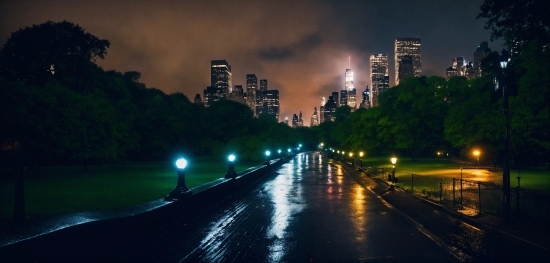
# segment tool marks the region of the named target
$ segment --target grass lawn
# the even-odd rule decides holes
[[[133,164],[116,166],[90,167],[84,172],[82,167],[45,167],[40,169],[40,176],[25,179],[25,196],[26,214],[28,219],[35,219],[48,217],[61,214],[123,207],[147,202],[162,198],[175,188],[177,181],[177,174],[172,163],[156,163],[152,164]],[[227,163],[208,159],[200,159],[188,165],[186,176],[186,183],[189,188],[223,177],[228,169]],[[2,178],[0,182],[0,225],[13,217],[14,187],[13,178]],[[238,172],[261,164],[261,162],[237,162],[234,169]]]
[[[426,184],[426,187],[431,187],[435,184],[439,184],[439,179],[448,180],[452,180],[452,178],[460,178],[461,168],[463,166],[462,175],[463,179],[468,180],[486,182],[502,185],[502,170],[493,171],[492,167],[476,168],[472,166],[464,166],[446,159],[423,159],[399,158],[396,165],[396,176],[399,180],[399,184],[405,188],[411,185],[411,174],[415,174],[415,188]],[[520,171],[521,183],[521,188],[542,192],[550,192],[550,169],[531,169]],[[389,157],[363,158],[363,167],[384,167],[386,172],[390,172],[392,168]],[[518,172],[517,170],[511,170],[511,186],[516,188]],[[416,175],[423,175],[417,177]]]

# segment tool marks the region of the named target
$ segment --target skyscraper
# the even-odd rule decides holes
[[[262,98],[261,105],[256,107],[257,113],[258,115],[262,114],[266,114],[273,115],[276,119],[278,122],[279,118],[280,107],[279,104],[279,91],[277,90],[266,90],[260,92],[262,96]]]
[[[345,86],[346,94],[345,98],[346,102],[343,104],[341,102],[341,105],[348,105],[349,106],[354,110],[356,109],[356,91],[354,87],[353,77],[353,73],[351,69],[351,57],[350,59],[349,67],[345,72]],[[345,96],[341,96],[341,101],[344,97]]]
[[[349,91],[353,89],[354,89],[353,78],[353,73],[349,67],[345,72],[345,89]]]
[[[420,38],[397,38],[395,41],[395,85],[398,85],[400,81],[408,77],[418,77],[422,75],[421,60],[421,45]]]
[[[235,85],[233,90],[226,99],[241,103],[246,105],[245,94],[243,91],[243,89],[242,85]]]
[[[343,106],[348,104],[348,90],[341,90],[340,93],[340,99],[339,106]]]
[[[326,100],[325,102],[325,97],[323,97],[321,103],[321,105],[319,111],[319,123],[325,122],[324,121],[324,115]]]
[[[262,92],[267,90],[267,80],[265,79],[261,79],[260,82],[259,90],[257,90],[256,95],[256,107],[262,107],[263,103],[263,94]]]
[[[232,92],[232,82],[231,67],[226,60],[211,60],[211,87],[221,89],[224,91],[226,96]]]
[[[481,76],[481,64],[484,58],[488,56],[490,54],[491,50],[492,49],[488,48],[488,43],[484,40],[477,48],[475,52],[474,53],[474,59],[473,68],[476,73],[477,77]]]
[[[353,112],[357,107],[357,98],[356,89],[354,88],[351,90],[346,91],[348,92],[347,104],[352,110]]]
[[[378,106],[378,98],[379,94],[389,88],[389,79],[388,54],[372,54],[370,57],[371,72],[370,76],[371,82],[371,96],[369,100],[371,103],[370,107],[374,107]]]
[[[338,107],[340,106],[339,102],[340,104],[339,97],[339,93],[337,90],[336,92],[332,92],[332,98],[337,108]],[[329,99],[330,101],[330,96]]]
[[[319,118],[316,106],[314,109],[314,112],[311,118],[310,127],[316,126],[319,125]]]
[[[333,96],[329,96],[329,98],[325,104],[324,107],[324,112],[320,113],[323,114],[323,122],[330,121],[334,121],[335,117],[335,113],[337,106],[333,98]]]
[[[247,96],[246,103],[252,110],[255,115],[256,115],[256,97],[258,86],[257,78],[255,74],[247,74],[246,77],[247,81],[246,88],[246,94]]]
[[[266,79],[262,79],[261,81],[260,79],[260,91],[264,91],[268,89],[267,81]]]

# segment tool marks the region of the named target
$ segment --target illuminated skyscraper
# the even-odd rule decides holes
[[[378,106],[378,98],[379,94],[389,88],[388,62],[388,54],[372,54],[370,57],[371,72],[370,76],[371,82],[371,98],[369,99],[371,103],[370,107],[374,107]]]
[[[340,99],[339,106],[343,106],[348,104],[348,90],[341,90],[340,93]]]
[[[350,91],[350,90],[354,89],[353,78],[353,71],[352,73],[351,69],[346,69],[345,76],[345,86],[346,90]]]
[[[346,69],[345,74],[345,96],[343,92],[341,92],[342,95],[340,99],[340,105],[346,105],[350,106],[353,110],[355,110],[357,105],[356,94],[356,90],[354,87],[353,77],[353,73],[351,69],[351,56],[349,59],[349,67]],[[341,100],[345,100],[345,102],[343,101]]]
[[[231,67],[226,60],[211,60],[211,87],[225,90],[225,96],[229,95],[232,91],[232,82]]]
[[[246,88],[246,94],[247,96],[246,103],[252,110],[255,115],[256,115],[256,96],[258,87],[258,83],[257,78],[255,74],[247,74],[246,77],[247,81]]]
[[[267,80],[265,79],[261,79],[260,82],[259,90],[256,91],[256,107],[262,107],[263,103],[262,92],[267,90]]]
[[[316,106],[314,109],[314,112],[311,118],[310,127],[316,126],[319,125],[320,121],[319,123],[319,118]]]
[[[397,38],[395,42],[395,85],[398,85],[400,81],[408,77],[417,77],[421,76],[422,72],[421,63],[421,45],[420,38]],[[373,88],[374,91],[374,85]]]
[[[352,90],[348,90],[347,106],[351,107],[352,111],[354,111],[357,107],[357,97],[356,90],[354,87]]]
[[[278,122],[279,118],[280,107],[279,102],[279,91],[277,90],[266,90],[260,92],[262,97],[261,105],[256,107],[257,113],[258,115],[262,114],[266,114],[273,115],[276,119]]]

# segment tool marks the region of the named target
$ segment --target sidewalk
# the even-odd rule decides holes
[[[401,199],[407,198],[420,200],[440,210],[444,211],[465,222],[482,229],[497,231],[506,236],[525,242],[542,249],[550,254],[550,224],[541,222],[535,222],[527,220],[505,223],[501,217],[483,213],[473,209],[457,210],[451,207],[447,207],[443,205],[407,192],[399,188],[395,188],[393,195],[399,195]],[[377,182],[378,186],[373,189],[378,195],[383,196],[387,191],[390,186],[390,182],[377,178],[372,178],[365,170],[361,169],[362,172]]]

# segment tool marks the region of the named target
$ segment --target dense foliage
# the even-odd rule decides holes
[[[207,108],[201,105],[192,104],[186,96],[180,93],[166,94],[157,88],[149,88],[139,81],[141,73],[105,71],[94,63],[95,58],[103,59],[110,42],[91,35],[77,25],[66,21],[58,23],[49,22],[15,31],[0,52],[0,113],[3,127],[0,131],[0,143],[4,157],[17,151],[26,163],[55,164],[98,164],[129,160],[140,161],[167,160],[175,155],[199,156],[212,155],[222,158],[229,152],[236,153],[240,159],[257,160],[263,159],[263,151],[295,147],[299,143],[306,143],[305,138],[309,130],[295,129],[280,123],[270,116],[253,117],[253,113],[247,106],[231,101],[220,101]]]

